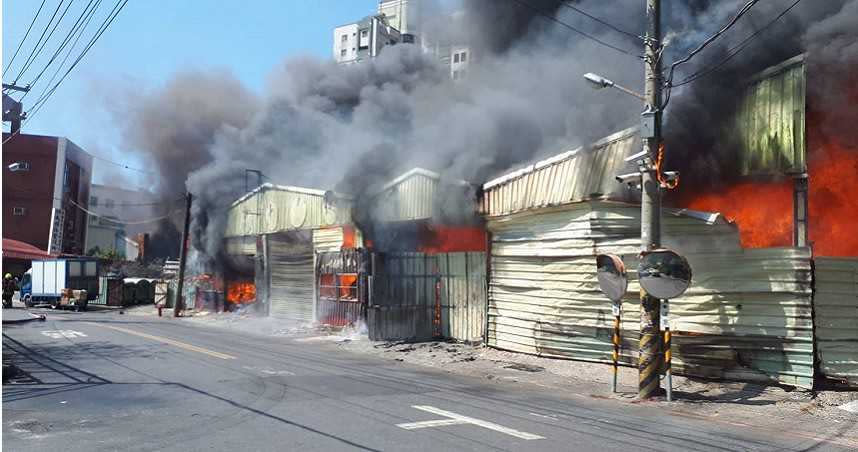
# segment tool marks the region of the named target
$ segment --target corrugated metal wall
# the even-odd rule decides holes
[[[334,227],[332,228],[327,228],[314,230],[312,234],[313,245],[316,252],[331,252],[338,251],[342,248],[343,242],[343,227]]]
[[[608,252],[623,255],[632,280],[623,304],[623,362],[636,362],[639,321],[639,305],[635,271],[639,246],[639,206],[597,202],[574,204],[566,208],[539,209],[544,213],[507,216],[491,219],[488,225],[493,234],[489,299],[489,345],[504,349],[540,355],[604,362],[610,362],[612,321],[610,302],[600,293],[595,276],[595,253]],[[719,218],[667,212],[662,221],[664,243],[688,257],[694,271],[693,287],[682,297],[671,302],[671,327],[674,331],[674,366],[678,372],[692,375],[756,380],[775,379],[788,384],[810,387],[813,375],[810,252],[806,249],[741,250],[736,229]]]
[[[388,187],[375,197],[375,220],[387,222],[396,221],[406,221],[433,218],[435,211],[435,197],[438,180],[421,172],[416,172]]]
[[[631,128],[610,136],[590,146],[558,155],[487,183],[484,187],[483,210],[486,215],[493,216],[504,215],[534,208],[561,205],[591,199],[633,200],[635,195],[623,184],[616,181],[614,176],[624,173],[628,164],[624,161],[625,157],[640,149],[638,128]]]
[[[334,204],[325,203],[325,191],[275,186],[263,186],[238,201],[230,207],[227,216],[226,237],[255,236],[261,231],[267,233],[304,229],[313,229],[350,223],[351,219],[350,215],[351,201],[337,197]]]
[[[817,257],[815,261],[815,293],[814,298],[817,350],[821,372],[826,377],[847,382],[853,386],[858,386],[858,258],[831,258]]]
[[[449,253],[437,255],[439,263],[441,278],[442,321],[442,333],[443,337],[465,342],[482,342],[484,337],[487,311],[486,300],[487,296],[486,285],[486,254],[482,252],[464,252],[462,253]]]
[[[484,336],[486,319],[486,286],[485,253],[479,252],[441,254],[407,253],[376,255],[372,283],[372,294],[368,311],[369,336],[374,340],[392,340],[401,339],[428,340],[439,334],[443,337],[468,342],[480,342]],[[439,322],[436,326],[436,314],[440,314]]]
[[[739,111],[736,117],[738,123],[736,129],[742,134],[739,138],[744,151],[740,156],[740,170],[744,175],[753,174],[781,174],[785,172],[805,172],[805,129],[806,75],[804,56],[799,56],[767,70],[757,76],[747,89],[746,93],[740,104]]]

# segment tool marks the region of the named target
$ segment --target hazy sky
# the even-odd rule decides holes
[[[36,115],[21,128],[26,133],[65,136],[95,155],[136,166],[144,164],[121,149],[115,126],[99,100],[117,85],[125,87],[139,85],[144,89],[158,87],[176,71],[217,69],[230,71],[248,87],[258,92],[264,88],[267,74],[286,57],[309,54],[329,59],[331,52],[333,27],[357,20],[374,12],[377,2],[373,0],[254,0],[240,2],[213,0],[130,0],[117,18]],[[85,0],[45,0],[42,10],[20,52],[3,78],[4,83],[10,83],[16,78],[57,6],[62,1],[57,17],[62,14],[67,5],[71,5],[47,45],[17,82],[22,85],[30,83],[45,66],[89,2]],[[3,2],[3,65],[5,69],[39,7],[41,0],[14,0]],[[100,6],[66,65],[71,63],[115,4],[115,0],[102,0]],[[65,55],[64,50],[24,100],[24,110],[29,109],[45,88],[57,65]],[[107,167],[113,170],[119,167],[95,159],[94,180],[99,181]],[[122,170],[133,181],[137,180],[138,172]]]

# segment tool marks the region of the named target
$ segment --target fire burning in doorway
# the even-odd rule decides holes
[[[233,281],[228,284],[226,294],[227,301],[232,304],[246,304],[254,302],[256,299],[256,288],[253,281]]]

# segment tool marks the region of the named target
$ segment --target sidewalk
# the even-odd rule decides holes
[[[619,367],[618,393],[611,393],[612,365],[547,358],[477,346],[448,342],[404,343],[400,342],[372,342],[364,338],[360,340],[342,340],[337,343],[338,348],[345,351],[369,354],[401,362],[430,367],[456,374],[474,376],[496,381],[528,384],[568,391],[573,387],[575,392],[594,398],[605,398],[637,403],[637,369],[629,367]],[[827,391],[815,392],[783,386],[768,386],[754,383],[715,381],[673,376],[673,402],[662,402],[672,410],[708,416],[736,416],[751,420],[763,417],[787,423],[808,416],[818,421],[858,425],[858,414],[839,407],[858,399],[858,391],[847,392]]]

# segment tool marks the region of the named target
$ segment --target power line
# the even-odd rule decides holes
[[[144,207],[167,206],[172,206],[180,201],[184,201],[186,196],[187,195],[183,195],[170,201],[165,201],[141,203],[116,203],[112,204],[112,207]],[[26,195],[28,200],[44,200],[42,201],[53,200],[62,201],[65,199],[48,196],[44,196],[29,189],[17,187],[9,187],[8,190]]]
[[[40,94],[39,98],[43,97],[52,85],[57,76],[64,66],[71,54],[77,46],[78,41],[80,40],[92,19],[102,0],[97,0],[82,26],[78,30],[77,35],[65,55],[63,59],[57,67],[53,74]],[[21,97],[22,101],[29,91]],[[34,116],[35,112],[33,112],[30,116]]]
[[[39,7],[24,36],[10,60],[8,64],[4,69],[2,74],[4,77],[6,73],[12,65],[15,59],[26,40],[32,28],[40,14],[41,10],[42,10],[46,0],[42,0],[42,1]]]
[[[118,219],[114,219],[97,214],[78,204],[70,199],[67,201],[82,211],[97,218],[111,222],[126,225],[134,225],[155,222],[170,218],[171,215],[175,212],[176,208],[171,208],[170,212],[162,216],[141,220],[129,221]]]
[[[112,23],[121,11],[127,4],[129,0],[118,0],[116,4],[107,17],[78,57],[66,71],[60,79],[49,91],[39,98],[31,109],[33,115],[35,114],[47,100],[56,90],[69,74],[79,63],[100,37]]]
[[[735,23],[757,4],[760,0],[751,0],[744,5],[731,20],[714,34],[702,42],[698,47],[693,50],[685,57],[675,62],[671,65],[667,79],[665,83],[667,90],[666,98],[660,107],[664,109],[669,102],[673,85],[673,80],[675,69],[679,66],[688,62],[718,38],[735,25]]]
[[[590,14],[583,10],[566,2],[562,2],[561,5],[589,18],[616,31],[620,33],[636,39],[641,39],[640,35],[629,32],[618,27],[610,23]]]
[[[91,18],[99,4],[97,2],[94,9],[90,9],[94,0],[89,0],[89,2],[85,7],[65,37],[44,67],[34,79],[28,84],[32,89],[35,85],[46,71],[47,71],[63,50],[76,35],[80,36],[84,29],[81,25],[88,24],[89,20],[84,18],[88,16]],[[17,101],[21,102],[29,94],[29,90]]]
[[[681,86],[692,83],[711,74],[720,70],[722,66],[744,50],[755,38],[777,22],[799,4],[802,0],[797,0],[788,7],[777,16],[765,25],[750,35],[738,44],[728,50],[727,55],[723,59],[716,63],[698,71],[673,86]]]
[[[40,39],[36,46],[30,55],[14,80],[16,84],[32,63],[33,64],[48,42],[54,33],[74,1],[75,0],[70,0],[68,4],[57,21],[56,22],[48,35],[44,40]],[[56,14],[56,10],[53,17],[52,15],[51,21],[46,25],[45,31],[50,27],[53,22],[53,18]],[[64,2],[64,0],[61,0],[57,8],[57,12]],[[44,37],[44,31],[42,35]]]
[[[621,53],[637,58],[642,58],[642,57],[631,52],[606,42],[592,35],[578,29],[559,19],[536,8],[522,0],[511,0],[514,2],[535,12],[539,15],[583,36],[601,45]]]

